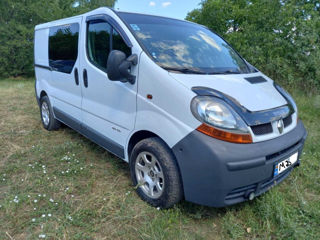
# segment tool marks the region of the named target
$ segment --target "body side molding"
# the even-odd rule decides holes
[[[111,139],[104,136],[98,132],[86,125],[82,123],[68,114],[54,107],[53,108],[54,114],[57,119],[67,125],[81,134],[92,141],[105,149],[115,155],[122,159],[125,159],[124,148],[124,147],[119,144],[115,142]]]

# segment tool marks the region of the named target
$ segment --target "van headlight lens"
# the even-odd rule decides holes
[[[191,110],[194,116],[200,121],[208,124],[214,127],[217,127],[222,129],[231,130],[237,132],[248,132],[248,128],[240,116],[228,105],[223,101],[217,98],[205,96],[198,96],[193,99],[191,105]]]

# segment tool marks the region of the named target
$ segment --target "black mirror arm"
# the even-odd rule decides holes
[[[129,68],[130,70],[133,64],[134,66],[138,64],[138,58],[137,54],[132,54],[134,55],[129,56],[126,60],[121,63],[119,67],[119,72],[120,70],[121,75],[127,79],[129,83],[134,84],[136,79],[136,76],[132,75],[129,71]]]
[[[132,75],[129,71],[129,70],[133,64],[133,63],[127,60],[126,60],[120,64],[119,69],[120,72],[123,77],[127,79],[129,83],[134,84],[136,79],[136,76]]]
[[[126,59],[126,60],[132,63],[132,65],[136,66],[138,63],[138,58],[137,54],[133,54]]]

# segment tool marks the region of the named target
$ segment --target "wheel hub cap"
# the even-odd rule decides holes
[[[163,191],[164,187],[164,177],[162,169],[156,157],[152,154],[148,152],[141,152],[138,156],[136,160],[135,166],[135,170],[137,181],[139,185],[139,186],[146,195],[151,198],[159,198],[161,195]]]
[[[49,123],[50,117],[49,119],[50,114],[48,104],[45,102],[43,102],[41,108],[41,112],[43,123],[47,126]]]

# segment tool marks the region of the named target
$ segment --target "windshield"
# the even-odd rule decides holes
[[[251,72],[244,60],[220,37],[208,29],[200,25],[188,22],[166,18],[139,14],[126,13],[120,12],[119,14],[125,22],[129,25],[139,41],[147,52],[159,66],[170,71],[176,71],[186,73],[213,74],[223,74],[246,73]]]

